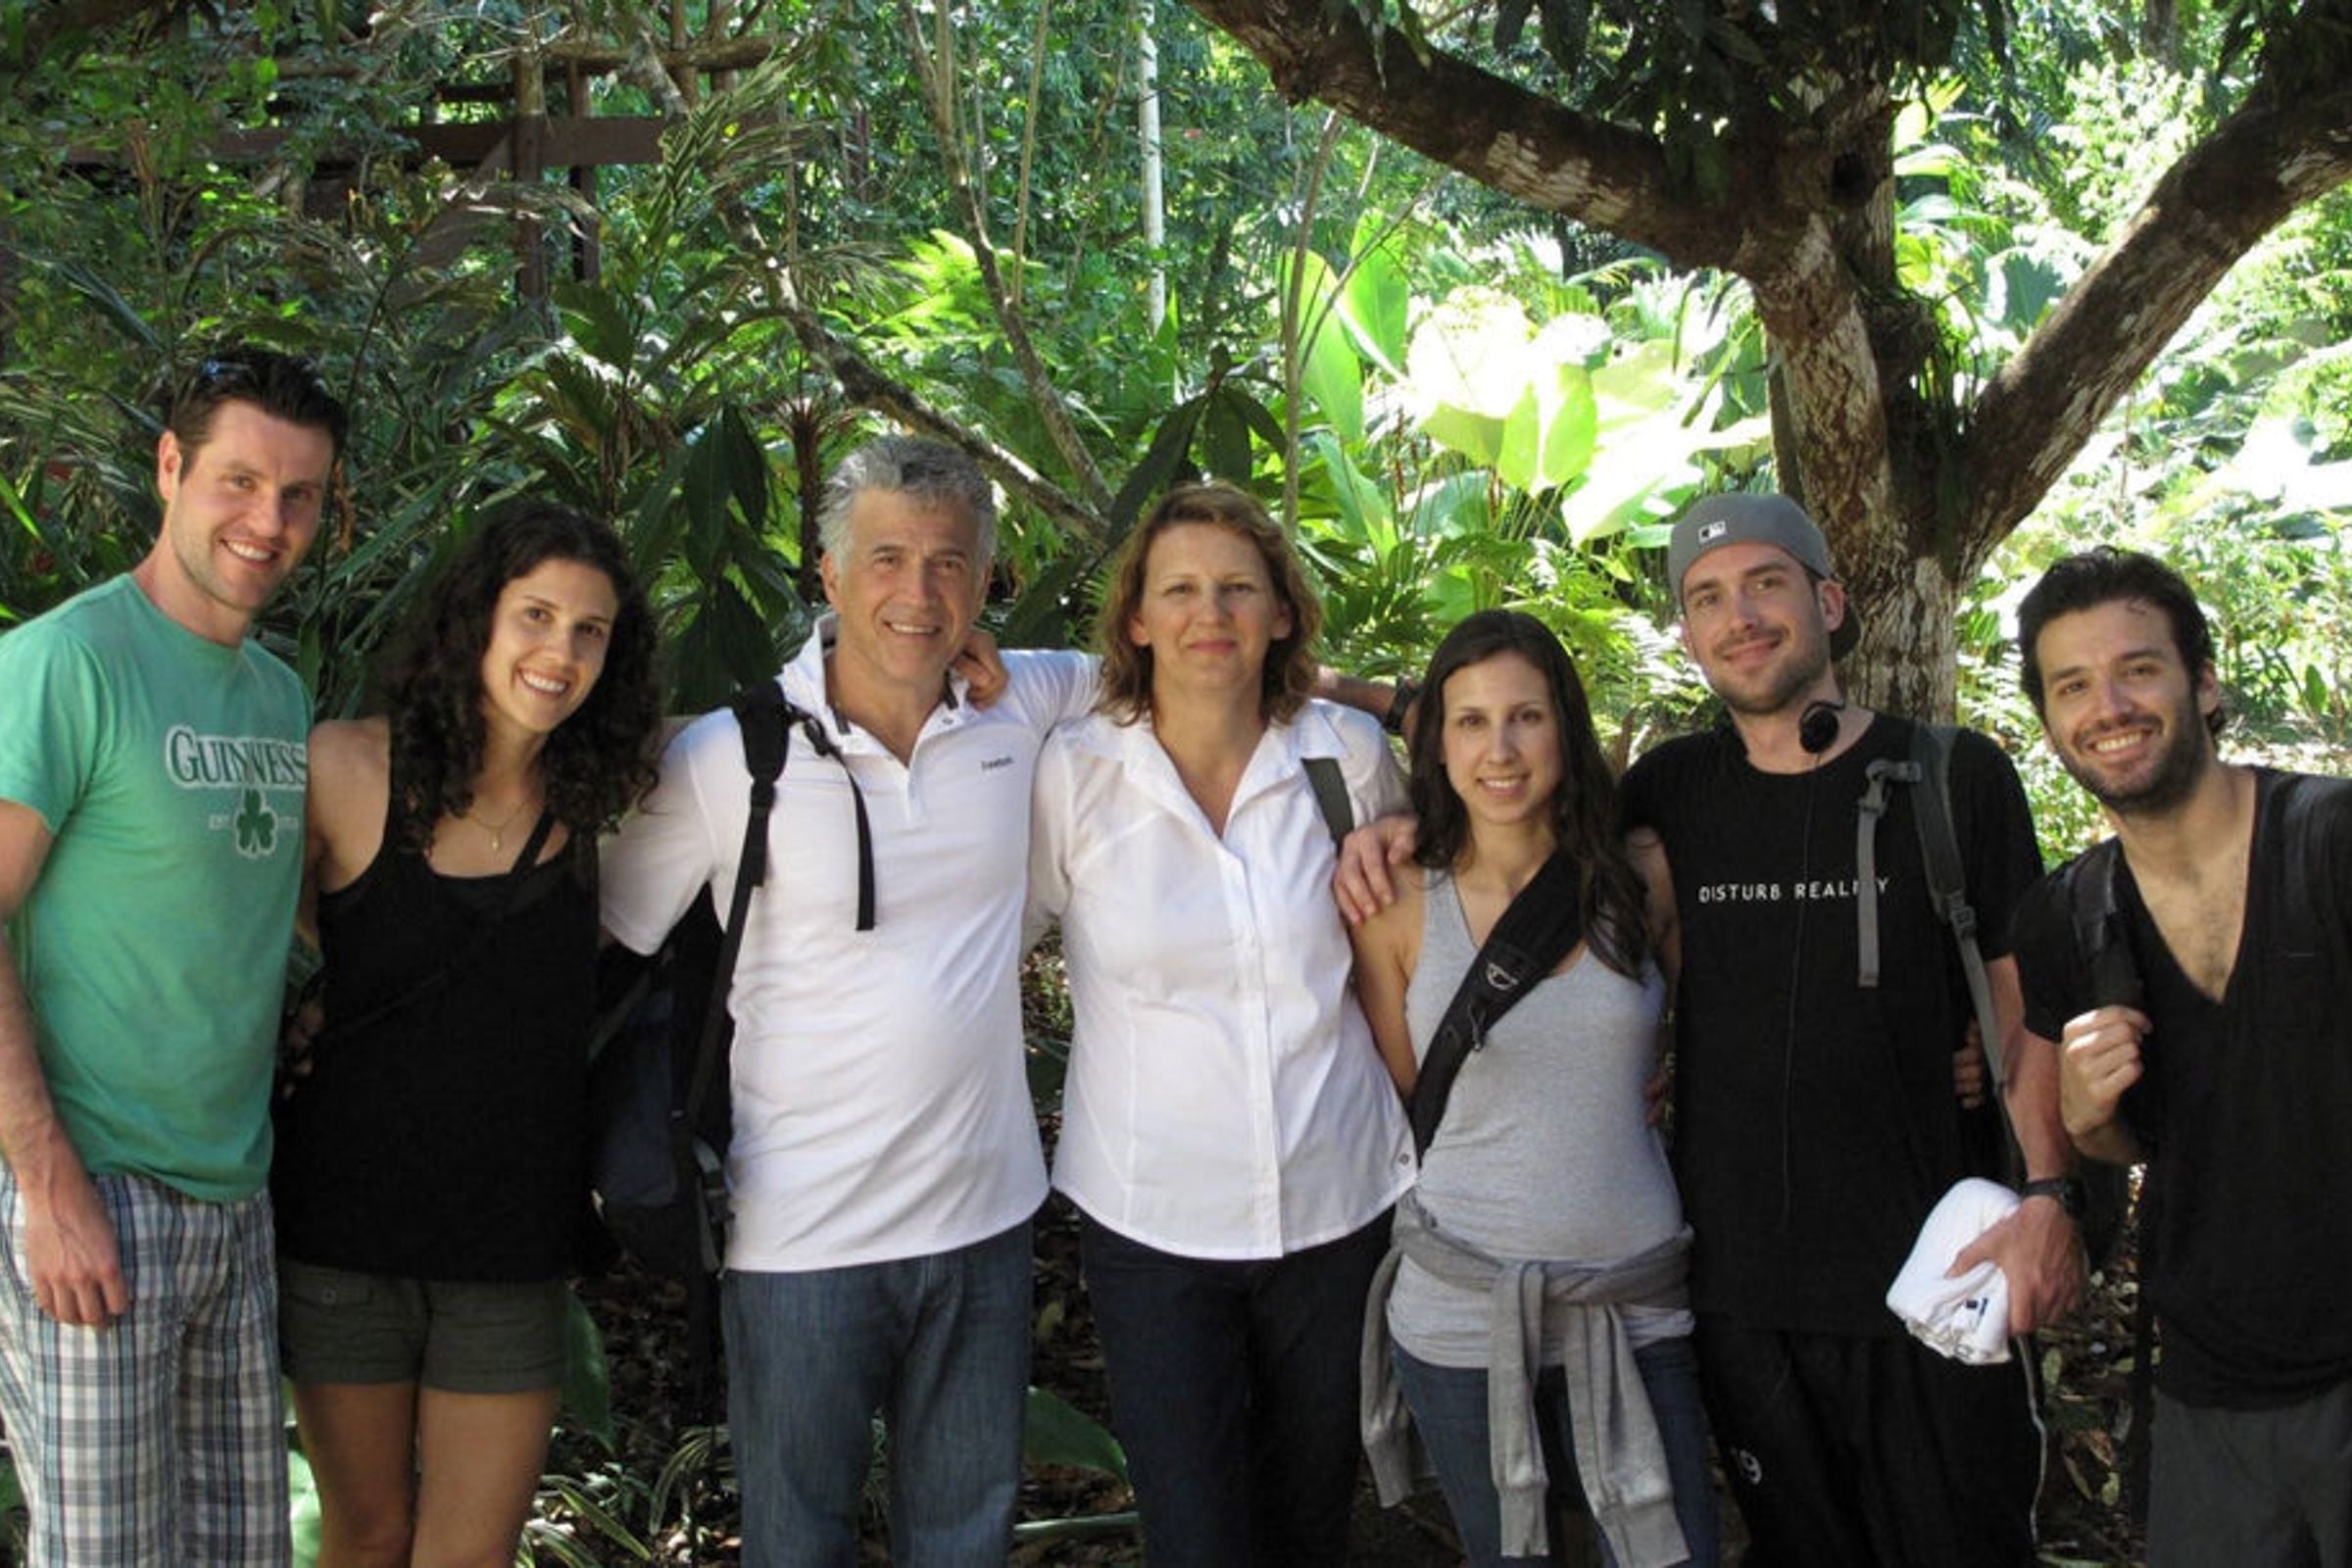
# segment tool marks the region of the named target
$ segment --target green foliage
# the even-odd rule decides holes
[[[1025,1410],[1024,1456],[1029,1463],[1087,1468],[1122,1481],[1128,1480],[1127,1460],[1122,1447],[1106,1429],[1047,1389],[1030,1387]]]
[[[288,1468],[289,1472],[290,1531],[295,1568],[314,1568],[320,1550],[322,1528],[318,1491],[315,1477],[289,1423]]]

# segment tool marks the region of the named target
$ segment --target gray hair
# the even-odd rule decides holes
[[[993,559],[998,522],[993,487],[970,457],[952,446],[919,437],[895,435],[876,438],[854,451],[840,463],[825,484],[818,514],[821,545],[827,554],[842,555],[849,547],[849,515],[858,494],[867,491],[899,492],[935,504],[963,506],[975,521],[977,565],[984,569]]]

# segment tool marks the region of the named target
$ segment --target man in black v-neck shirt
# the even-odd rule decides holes
[[[1701,500],[1677,523],[1668,554],[1687,648],[1729,713],[1723,728],[1667,742],[1644,756],[1624,781],[1628,827],[1661,840],[1675,885],[1679,958],[1675,1162],[1696,1237],[1691,1289],[1709,1415],[1751,1538],[1754,1568],[2023,1568],[2034,1559],[2033,1514],[2042,1445],[2022,1365],[1967,1366],[1944,1360],[1906,1334],[1883,1298],[1932,1205],[1957,1177],[1986,1172],[1954,1097],[1951,1063],[1972,1012],[1953,945],[1931,906],[1910,790],[1894,790],[1875,835],[1881,983],[1859,980],[1857,822],[1871,762],[1909,757],[1912,721],[1844,702],[1831,659],[1853,634],[1849,608],[1818,527],[1786,498],[1738,494]],[[2050,1052],[2021,1052],[2013,968],[2003,946],[2010,907],[2040,871],[2024,795],[2008,760],[1984,738],[1962,732],[1951,747],[1951,812],[2003,1031],[2012,1109],[2035,1188],[2015,1213],[1959,1257],[1995,1260],[2011,1282],[2012,1332],[2025,1333],[2071,1307],[2081,1281]],[[1974,1130],[1980,1145],[1999,1137],[1986,1110]]]
[[[2145,1159],[2143,1280],[2160,1328],[2148,1545],[2150,1568],[2272,1568],[2352,1563],[2352,784],[2221,762],[2216,742],[2223,715],[2208,628],[2192,593],[2177,574],[2149,557],[2103,549],[2057,562],[2020,608],[2025,682],[2055,755],[2101,805],[2116,834],[2030,893],[2012,924],[2031,1033],[2061,1044],[2061,1101],[2068,1133],[2082,1152],[2115,1162]],[[2109,936],[2079,935],[2078,908],[2107,909],[2098,890],[2112,890]],[[2132,959],[2120,980],[2097,949],[2119,943]]]

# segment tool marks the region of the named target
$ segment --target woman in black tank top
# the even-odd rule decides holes
[[[513,1554],[536,1484],[557,1403],[571,1244],[585,1198],[585,1073],[597,930],[595,838],[650,788],[659,710],[650,612],[612,528],[564,508],[522,503],[483,523],[427,592],[382,680],[379,716],[319,724],[311,736],[302,928],[321,946],[326,1014],[305,1076],[280,1109],[271,1183],[280,1253],[281,1345],[306,1454],[320,1491],[323,1561],[500,1560]]]

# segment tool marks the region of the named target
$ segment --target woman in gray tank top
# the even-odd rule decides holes
[[[1366,1321],[1364,1430],[1385,1501],[1409,1487],[1404,1417],[1408,1406],[1473,1564],[1549,1562],[1546,1495],[1579,1485],[1613,1564],[1716,1563],[1717,1530],[1685,1281],[1689,1239],[1670,1168],[1645,1107],[1671,956],[1672,891],[1655,842],[1631,853],[1620,837],[1614,782],[1595,739],[1583,687],[1556,637],[1533,616],[1495,610],[1465,618],[1437,649],[1411,731],[1416,870],[1397,878],[1397,901],[1354,930],[1360,1001],[1399,1090],[1406,1094],[1464,976],[1509,903],[1556,851],[1577,865],[1584,940],[1504,1015],[1464,1061],[1396,1223]]]

